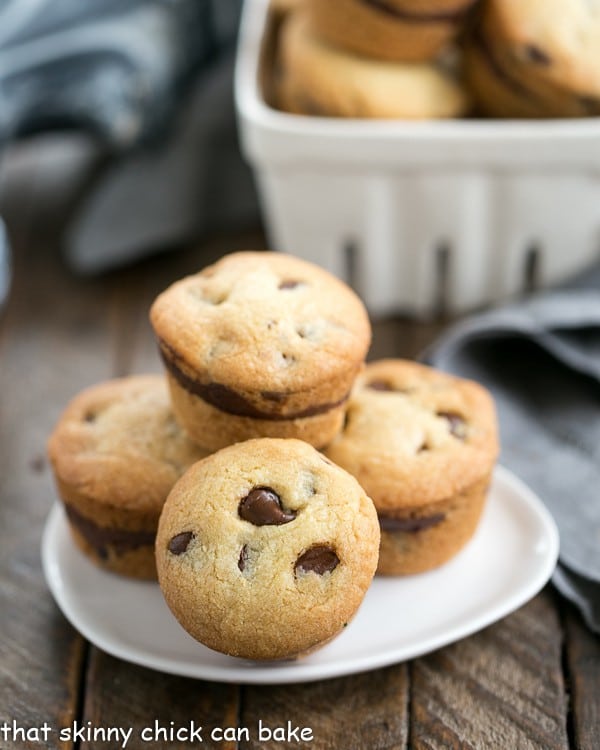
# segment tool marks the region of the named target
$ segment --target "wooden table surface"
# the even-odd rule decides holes
[[[157,720],[185,727],[192,718],[206,727],[202,748],[308,747],[331,750],[418,748],[600,749],[600,640],[587,632],[578,615],[548,588],[515,613],[471,637],[413,661],[354,676],[307,684],[269,687],[219,684],[165,675],[112,658],[84,640],[61,615],[44,582],[40,561],[40,536],[55,493],[45,453],[45,441],[63,406],[80,388],[113,376],[161,369],[146,314],[153,297],[171,281],[206,264],[224,252],[263,244],[260,234],[215,239],[198,248],[166,254],[121,271],[90,280],[77,279],[64,268],[53,244],[33,239],[26,219],[12,229],[15,252],[15,277],[11,299],[0,320],[0,747],[117,748],[119,743],[58,741],[56,731],[77,721],[97,726],[132,727],[135,732]],[[390,320],[375,322],[372,356],[413,356],[439,332],[440,326]],[[210,742],[209,727],[254,727],[260,719],[271,727],[290,722],[312,728],[315,738],[310,744],[246,741]],[[54,730],[47,742],[3,740],[2,723],[28,728],[40,727],[44,721]],[[145,743],[131,738],[127,748],[191,747],[188,742]]]

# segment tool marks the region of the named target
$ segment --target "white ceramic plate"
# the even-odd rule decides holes
[[[489,498],[477,535],[457,557],[436,571],[405,578],[376,578],[360,609],[348,628],[327,646],[302,660],[273,663],[250,662],[217,653],[194,641],[179,625],[166,606],[157,584],[129,580],[99,570],[73,545],[62,506],[57,504],[50,513],[42,540],[42,561],[48,585],[65,616],[90,641],[108,653],[128,661],[165,672],[218,681],[250,683],[290,683],[322,679],[374,669],[421,655],[475,632],[518,608],[544,587],[554,568],[558,553],[558,534],[555,524],[539,499],[506,469],[496,469]]]

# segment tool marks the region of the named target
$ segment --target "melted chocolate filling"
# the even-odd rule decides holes
[[[416,13],[400,9],[392,5],[386,0],[360,0],[364,4],[370,6],[374,9],[404,22],[418,24],[441,23],[458,23],[470,10],[477,0],[472,0],[464,7],[454,10],[425,13]]]
[[[109,546],[119,555],[144,546],[154,546],[156,532],[124,530],[99,526],[94,522],[82,515],[70,505],[64,505],[69,521],[95,550],[101,559],[107,559]]]
[[[381,530],[390,533],[400,532],[415,533],[436,526],[445,520],[445,514],[438,513],[428,517],[400,518],[378,515]]]
[[[186,374],[177,363],[183,359],[176,351],[162,340],[159,349],[164,365],[183,388],[221,411],[233,415],[275,421],[283,421],[320,415],[340,406],[347,400],[349,393],[337,402],[316,405],[291,414],[279,414],[269,412],[259,409],[240,394],[227,386],[215,382],[207,383],[202,383]],[[268,391],[261,395],[267,399],[276,403],[285,400],[288,394]]]

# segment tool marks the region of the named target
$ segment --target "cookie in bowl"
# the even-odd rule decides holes
[[[234,656],[258,660],[292,659],[319,647],[341,632],[356,612],[376,571],[379,542],[379,528],[373,504],[354,478],[303,441],[262,438],[230,446],[194,465],[175,486],[167,499],[160,521],[156,544],[156,554],[159,582],[169,608],[186,631],[209,648]]]
[[[377,509],[381,528],[381,546],[378,572],[391,575],[419,573],[439,566],[455,555],[474,534],[479,521],[498,451],[497,429],[494,404],[490,395],[480,384],[443,373],[423,365],[403,360],[384,360],[368,364],[359,378],[349,403],[344,429],[325,452],[328,457],[354,475],[372,499]]]
[[[281,34],[278,62],[278,103],[281,109],[291,113],[319,116],[377,119],[409,119],[414,120],[456,117],[466,114],[470,105],[469,96],[455,75],[447,70],[432,63],[395,63],[365,58],[329,44],[314,36],[305,13],[296,13],[284,23]]]
[[[211,452],[241,440],[257,437],[300,438],[318,447],[326,445],[342,426],[345,403],[370,344],[371,330],[365,307],[351,289],[328,272],[312,264],[289,255],[264,251],[232,253],[199,273],[175,283],[158,297],[151,308],[151,319],[167,371],[175,415],[194,440]]]
[[[445,46],[459,34],[476,0],[336,0],[305,0],[311,28],[315,35],[329,43],[356,54],[376,59],[400,62],[412,62],[427,61],[436,57]]]
[[[73,399],[61,416],[49,440],[48,451],[59,493],[65,507],[72,536],[78,547],[96,564],[115,573],[142,579],[156,579],[154,545],[159,516],[165,499],[176,481],[190,465],[208,454],[190,440],[176,422],[171,409],[165,377],[158,375],[137,375],[105,382],[86,389]]]
[[[481,6],[477,21],[473,26],[466,45],[465,72],[480,109],[485,114],[500,117],[571,117],[600,116],[600,17],[593,3],[566,3],[561,0],[486,0]]]

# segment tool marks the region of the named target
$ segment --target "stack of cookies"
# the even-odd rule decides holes
[[[467,43],[466,70],[470,85],[483,112],[496,117],[579,117],[600,115],[600,16],[598,3],[568,2],[560,0],[487,0],[482,5],[479,23]]]
[[[449,65],[440,63],[438,59],[457,35],[474,2],[469,0],[344,0],[334,3],[327,0],[303,0],[284,24],[280,38],[278,100],[281,108],[291,113],[341,117],[418,119],[456,117],[466,114],[470,98]]]
[[[563,0],[348,0],[286,0],[288,17],[279,36],[279,57],[277,63],[277,106],[290,113],[324,116],[413,119],[458,117],[468,114],[515,118],[600,116],[600,17],[594,4],[570,3]],[[273,0],[277,7],[283,8],[283,0]],[[464,71],[464,80],[460,82],[458,73]]]
[[[97,564],[110,571],[142,578],[158,577],[166,602],[185,629],[208,647],[236,656],[255,659],[280,659],[304,654],[331,639],[345,627],[358,608],[376,571],[393,575],[422,572],[441,565],[462,548],[476,529],[498,450],[492,398],[482,387],[410,362],[390,360],[364,365],[371,335],[369,319],[361,301],[346,285],[316,266],[285,254],[239,252],[171,286],[154,302],[150,314],[167,374],[125,378],[93,387],[76,397],[64,412],[49,441],[49,454],[76,545]]]

